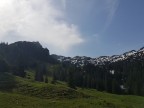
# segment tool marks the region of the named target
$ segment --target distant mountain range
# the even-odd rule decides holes
[[[96,66],[99,65],[103,65],[117,62],[121,61],[134,60],[144,60],[144,47],[140,48],[137,52],[136,50],[132,50],[128,52],[126,52],[120,55],[106,56],[102,56],[95,58],[94,58],[83,56],[68,57],[56,55],[52,55],[52,56],[61,62],[65,62],[73,64],[80,66],[83,66],[87,64],[92,64]]]
[[[49,54],[49,50],[47,48],[43,48],[41,44],[38,42],[31,42],[23,41],[19,41],[11,44],[4,43],[0,43],[0,59],[2,59],[8,63],[8,64],[12,65],[16,65],[20,63],[21,61],[25,64],[32,65],[37,62],[43,62],[52,63],[56,63],[57,61],[57,60],[61,62],[66,63],[74,64],[78,66],[83,66],[88,64],[92,64],[96,66],[98,65],[102,65],[109,64],[121,61],[126,61],[131,60],[129,61],[136,60],[144,60],[144,47],[140,48],[138,51],[134,50],[132,50],[128,52],[126,52],[120,55],[106,56],[101,56],[96,58],[86,57],[88,56],[83,56],[67,57],[54,54],[52,55]]]
[[[67,82],[69,86],[70,87],[74,89],[77,87],[93,88],[98,90],[101,91],[105,91],[113,93],[122,94],[132,94],[144,96],[144,47],[143,47],[137,51],[133,50],[128,52],[126,52],[120,55],[106,56],[102,56],[95,58],[88,57],[84,56],[66,57],[57,55],[51,55],[49,54],[49,50],[47,48],[43,48],[41,44],[38,42],[32,42],[20,41],[10,44],[4,43],[0,43],[0,71],[1,73],[8,72],[14,75],[22,77],[26,77],[26,70],[32,70],[34,71],[34,75],[35,81],[38,81],[43,82],[44,80],[44,75],[45,77],[45,81],[47,81],[46,79],[48,75],[53,78],[52,84],[53,83],[55,83],[57,79],[58,80]]]

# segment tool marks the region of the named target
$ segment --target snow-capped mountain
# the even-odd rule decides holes
[[[94,58],[83,56],[67,57],[55,55],[52,55],[56,57],[55,58],[61,62],[65,62],[78,65],[79,66],[83,66],[87,64],[92,64],[96,66],[97,65],[103,65],[112,63],[125,60],[132,59],[143,60],[144,58],[144,47],[143,47],[137,51],[136,50],[132,50],[128,52],[126,52],[120,55],[106,56],[102,56],[95,58]]]

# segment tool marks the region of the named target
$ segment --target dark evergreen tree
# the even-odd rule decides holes
[[[46,74],[45,79],[45,83],[48,83],[48,78]]]
[[[0,72],[8,72],[9,70],[8,64],[4,61],[5,60],[0,59]]]
[[[76,89],[76,87],[74,77],[74,72],[75,72],[73,67],[70,67],[68,71],[69,72],[68,77],[68,86],[71,88]]]
[[[51,83],[54,84],[57,82],[56,72],[54,70]]]
[[[38,65],[36,70],[35,73],[35,80],[38,81],[43,82],[44,81],[43,74],[43,65]]]

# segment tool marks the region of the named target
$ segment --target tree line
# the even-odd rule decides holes
[[[44,48],[37,42],[16,42],[16,43],[8,45],[7,43],[1,43],[0,46],[0,72],[9,72],[13,74],[21,77],[25,77],[26,76],[26,72],[25,70],[31,69],[35,70],[35,75],[34,77],[35,81],[45,82],[48,83],[49,81],[48,77],[52,77],[52,79],[51,83],[55,84],[58,80],[67,82],[68,86],[74,89],[78,87],[87,88],[91,88],[96,89],[100,91],[104,91],[112,93],[121,94],[131,94],[144,96],[144,61],[143,56],[141,56],[135,59],[134,58],[130,58],[125,60],[113,63],[102,65],[98,65],[96,66],[92,64],[88,64],[81,67],[76,65],[71,64],[66,62],[60,63],[49,55],[49,50]]]

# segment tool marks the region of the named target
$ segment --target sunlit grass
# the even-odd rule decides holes
[[[0,77],[0,81],[5,81],[3,80],[9,81],[7,82],[13,81],[16,83],[16,87],[12,88],[11,87],[12,91],[10,92],[1,90],[0,95],[0,108],[144,108],[144,97],[135,96],[127,95],[119,95],[111,94],[104,92],[100,92],[94,89],[91,89],[79,88],[76,90],[70,89],[65,82],[58,81],[56,84],[47,83],[41,82],[37,82],[28,78],[25,78],[15,77],[11,75],[7,74],[1,74]],[[32,75],[31,76],[32,78],[34,74],[28,73]]]

